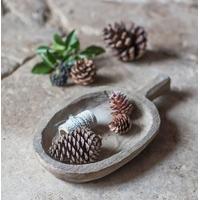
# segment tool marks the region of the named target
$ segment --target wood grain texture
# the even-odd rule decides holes
[[[157,110],[154,104],[144,96],[146,96],[152,99],[160,95],[169,89],[170,83],[169,77],[163,75],[156,78],[142,90],[138,92],[128,91],[124,91],[133,103],[135,109],[131,118],[133,122],[133,125],[130,131],[125,135],[118,135],[109,131],[106,120],[97,126],[93,128],[96,133],[102,136],[102,149],[100,158],[97,162],[88,164],[78,165],[67,164],[59,162],[51,158],[47,153],[49,147],[53,138],[56,134],[58,125],[62,122],[67,119],[70,114],[76,114],[86,109],[90,110],[101,107],[105,109],[108,102],[108,97],[111,91],[109,87],[103,90],[101,89],[94,93],[90,93],[80,97],[70,102],[62,109],[54,114],[56,109],[60,109],[55,108],[43,118],[39,127],[36,131],[36,135],[34,139],[34,148],[41,164],[49,171],[57,177],[66,181],[81,183],[91,181],[105,176],[116,170],[131,160],[145,148],[152,140],[158,132],[160,124],[160,118]]]

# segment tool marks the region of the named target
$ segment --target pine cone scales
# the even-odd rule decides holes
[[[133,108],[133,106],[129,101],[126,96],[126,95],[123,94],[119,92],[115,92],[110,96],[109,101],[111,109],[115,112],[112,112],[112,114],[116,114],[121,113],[126,114],[130,114]]]
[[[132,61],[141,57],[144,53],[146,49],[147,37],[146,31],[142,27],[138,26],[136,26],[132,23],[130,28],[127,28],[123,22],[119,23],[115,23],[114,26],[113,26],[109,24],[108,27],[104,28],[103,32],[105,41],[111,48],[115,50],[116,54],[120,60],[127,62],[128,61]]]
[[[109,126],[110,130],[116,133],[120,133],[121,134],[125,133],[129,131],[132,125],[130,118],[125,114],[117,114],[119,115],[115,115],[111,123],[109,123]]]
[[[96,69],[93,61],[91,60],[82,59],[77,61],[76,62],[71,69],[71,70],[70,74],[74,82],[81,85],[87,85],[93,82],[95,82],[94,81],[96,74]]]
[[[80,127],[82,128],[78,128],[71,133],[69,133],[62,135],[56,140],[52,142],[52,146],[50,146],[49,151],[50,156],[54,158],[63,162],[75,164],[83,164],[92,162],[96,161],[99,155],[99,153],[101,145],[101,138],[98,136],[90,129],[86,127]]]

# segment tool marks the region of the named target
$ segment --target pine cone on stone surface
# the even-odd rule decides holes
[[[83,85],[87,85],[93,82],[94,82],[96,74],[96,68],[93,61],[91,60],[86,59],[82,59],[77,61],[76,62],[71,69],[71,70],[70,74],[74,82],[77,84]]]
[[[109,24],[108,27],[104,28],[103,32],[105,41],[111,48],[115,50],[116,54],[117,57],[121,60],[125,62],[132,61],[141,57],[144,53],[146,49],[147,43],[147,36],[146,32],[143,27],[137,26],[135,26],[133,22],[130,27],[131,28],[127,28],[127,26],[122,22],[120,23],[114,23],[114,25]]]
[[[133,106],[133,105],[123,93],[119,92],[113,92],[111,96],[109,98],[110,107],[113,111],[112,114],[114,115],[119,113],[126,114],[130,114],[132,112]]]
[[[56,139],[52,141],[52,144],[49,149],[49,153],[51,157],[62,162],[74,164],[82,164],[94,162],[98,159],[99,154],[101,146],[101,138],[97,135],[90,129],[86,127],[80,127],[75,130],[71,133],[62,134]]]
[[[129,131],[132,125],[132,123],[129,117],[130,116],[128,116],[125,114],[118,114],[114,116],[112,121],[113,122],[109,123],[109,127],[111,131],[117,133],[121,134],[125,133]]]

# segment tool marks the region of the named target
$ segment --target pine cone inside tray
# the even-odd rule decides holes
[[[71,69],[71,70],[70,74],[73,81],[77,84],[84,85],[88,85],[94,82],[96,74],[96,68],[93,61],[91,60],[86,59],[82,59],[77,61],[76,62]]]
[[[144,53],[146,49],[147,43],[147,36],[146,32],[143,27],[137,26],[135,26],[133,22],[129,28],[122,22],[120,23],[114,23],[114,25],[109,24],[108,27],[104,28],[103,32],[105,41],[111,48],[115,50],[116,54],[117,57],[121,60],[125,62],[132,61],[141,57]]]
[[[99,154],[101,146],[101,138],[97,135],[90,129],[86,127],[82,127],[78,128],[71,133],[68,133],[60,135],[59,137],[52,141],[52,144],[49,149],[49,153],[51,157],[62,162],[74,164],[82,164],[94,162],[98,159]]]
[[[124,114],[118,114],[114,116],[112,121],[113,122],[109,123],[109,127],[111,131],[117,133],[122,134],[127,133],[130,129],[132,125],[132,123],[128,115]]]
[[[114,115],[119,113],[126,114],[131,114],[133,107],[133,105],[123,93],[119,92],[113,92],[109,99],[110,106],[113,111],[112,114]]]

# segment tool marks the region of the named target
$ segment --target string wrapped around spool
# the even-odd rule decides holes
[[[89,127],[95,124],[96,124],[97,121],[95,115],[90,111],[88,110],[86,110],[82,112],[75,116],[70,115],[67,121],[59,126],[58,129],[60,135],[64,133],[69,133],[73,131],[79,127],[84,126]]]

